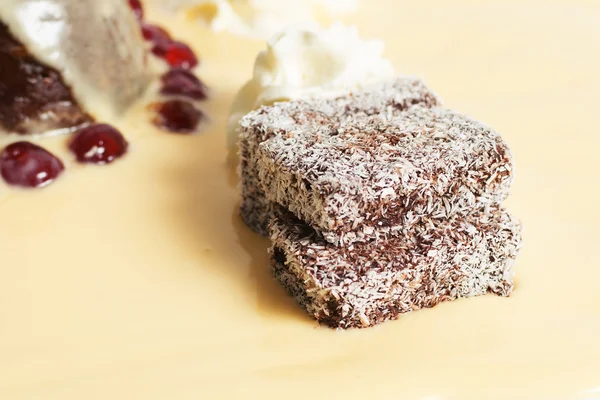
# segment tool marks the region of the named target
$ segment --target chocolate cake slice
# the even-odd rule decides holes
[[[63,80],[59,72],[40,63],[30,54],[23,44],[17,41],[9,31],[7,26],[0,22],[0,123],[5,131],[22,134],[76,127],[91,122],[92,118],[80,108],[73,96],[70,89]]]
[[[513,264],[520,246],[521,226],[503,209],[491,208],[468,215],[442,220],[432,220],[426,216],[414,217],[403,226],[399,236],[389,240],[360,243],[346,247],[338,247],[329,243],[317,232],[288,213],[275,218],[271,225],[271,263],[276,277],[289,291],[309,314],[322,324],[335,328],[363,328],[396,318],[401,314],[420,309],[432,307],[443,301],[492,293],[502,296],[509,296],[513,288]]]
[[[466,116],[450,110],[439,108],[416,107],[391,115],[356,115],[343,121],[325,118],[319,125],[306,128],[291,124],[289,128],[281,128],[282,133],[260,144],[256,157],[256,164],[260,182],[268,200],[279,203],[322,233],[327,241],[337,245],[345,245],[374,238],[383,239],[403,233],[404,221],[427,215],[433,221],[467,214],[485,205],[498,204],[508,196],[512,175],[512,157],[506,144],[497,132]]]
[[[145,92],[152,76],[147,63],[148,51],[140,30],[140,26],[127,2],[122,0],[1,0],[0,5],[0,133],[39,134],[51,131],[75,128],[94,119],[109,120],[123,112]]]
[[[258,171],[256,163],[256,154],[259,144],[277,135],[287,135],[295,132],[309,134],[329,125],[342,124],[355,119],[372,115],[380,115],[386,118],[390,118],[414,106],[431,107],[440,105],[440,99],[418,79],[402,77],[390,82],[377,84],[337,99],[316,99],[308,101],[296,101],[276,104],[250,113],[241,120],[239,145],[241,165],[241,188],[242,194],[241,215],[247,225],[257,232],[264,235],[268,235],[268,225],[273,213],[273,203],[267,200],[258,180]]]

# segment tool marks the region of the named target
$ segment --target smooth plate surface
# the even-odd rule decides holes
[[[201,76],[215,92],[207,110],[213,119],[203,135],[185,137],[157,132],[147,125],[142,114],[120,124],[131,140],[131,154],[111,167],[76,167],[64,150],[66,138],[41,139],[45,146],[62,154],[70,168],[60,181],[39,192],[10,192],[0,187],[0,398],[4,400],[137,399],[281,399],[332,398],[355,399],[591,399],[600,397],[600,270],[598,260],[598,151],[600,136],[597,119],[600,96],[600,3],[588,1],[425,1],[365,0],[356,20],[364,36],[385,38],[389,56],[401,72],[423,76],[450,106],[482,120],[499,130],[511,145],[517,162],[517,177],[508,207],[525,221],[525,244],[517,265],[518,283],[511,299],[488,296],[439,306],[369,330],[339,332],[317,327],[270,277],[265,251],[268,242],[247,230],[237,216],[238,195],[232,172],[226,166],[225,133],[226,117],[234,92],[249,77],[255,55],[263,44],[227,35],[213,35],[180,20],[150,12],[147,19],[169,24],[172,32],[192,43],[202,57]]]

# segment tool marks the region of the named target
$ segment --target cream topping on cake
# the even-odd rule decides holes
[[[71,88],[75,97],[85,110],[98,119],[108,120],[129,106],[143,94],[148,85],[151,75],[145,44],[141,35],[139,25],[126,1],[120,0],[1,0],[0,5],[0,20],[7,24],[11,32],[39,61],[60,72],[64,80]]]
[[[395,71],[391,62],[383,57],[384,45],[381,40],[364,40],[360,38],[357,28],[336,23],[326,30],[318,27],[288,30],[277,35],[268,43],[267,49],[259,53],[255,63],[253,77],[240,91],[234,101],[229,126],[230,146],[233,147],[236,141],[236,131],[238,122],[242,116],[262,105],[269,105],[277,102],[318,97],[323,98],[333,98],[394,76]]]

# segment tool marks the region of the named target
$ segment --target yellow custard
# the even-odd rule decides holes
[[[271,277],[265,250],[269,242],[248,230],[236,214],[239,197],[234,173],[227,165],[226,126],[230,105],[237,90],[250,77],[254,57],[265,46],[261,41],[210,32],[184,18],[147,9],[147,19],[169,27],[174,35],[192,44],[202,59],[199,74],[214,91],[204,108],[211,119],[202,135],[190,136],[167,134],[152,127],[142,103],[122,121],[113,121],[129,138],[132,150],[125,158],[105,167],[76,165],[64,149],[68,138],[63,136],[35,140],[62,157],[68,169],[55,183],[41,190],[0,190],[0,400],[141,399],[365,399],[600,399],[600,266],[595,255],[599,234],[597,149],[600,141],[596,120],[600,89],[600,6],[597,2],[537,1],[433,1],[402,3],[392,0],[364,1],[354,19],[364,37],[381,37],[386,41],[387,54],[399,71],[422,76],[450,105],[498,128],[513,149],[518,168],[509,207],[525,224],[524,246],[516,265],[517,285],[512,298],[489,296],[446,303],[367,330],[335,331],[317,326]],[[16,139],[3,136],[1,146]]]

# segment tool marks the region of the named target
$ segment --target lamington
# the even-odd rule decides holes
[[[521,241],[521,228],[519,223],[502,208],[493,207],[462,216],[458,215],[449,219],[432,219],[425,215],[408,217],[400,230],[401,234],[386,241],[374,241],[340,247],[327,242],[320,233],[288,212],[280,212],[271,225],[271,263],[275,276],[309,314],[322,324],[335,328],[366,328],[414,310],[432,307],[443,301],[492,293],[507,297],[513,289],[513,266]]]
[[[481,123],[455,111],[437,107],[429,108],[418,106],[400,112],[372,114],[353,113],[343,120],[323,116],[313,125],[291,123],[287,125],[274,116],[281,114],[277,108],[266,109],[251,118],[255,124],[272,130],[278,129],[279,134],[260,144],[254,157],[262,192],[268,201],[280,204],[321,233],[326,241],[341,247],[357,241],[382,240],[405,233],[404,220],[426,216],[433,221],[440,221],[458,215],[466,215],[477,209],[501,203],[508,195],[512,176],[512,156],[506,143],[497,132]],[[313,113],[321,109],[315,105]],[[293,103],[285,108],[294,108]]]
[[[364,89],[345,96],[333,99],[318,98],[313,100],[276,103],[272,106],[264,107],[245,116],[240,122],[239,141],[242,201],[240,209],[242,218],[250,228],[263,235],[268,235],[268,225],[274,214],[274,202],[266,197],[265,193],[259,182],[259,173],[256,156],[260,144],[267,140],[280,135],[286,136],[296,133],[310,133],[319,131],[325,126],[343,126],[353,120],[377,115],[384,119],[390,119],[415,106],[424,108],[440,106],[442,101],[419,79],[408,77],[401,77],[391,81],[369,86]]]

